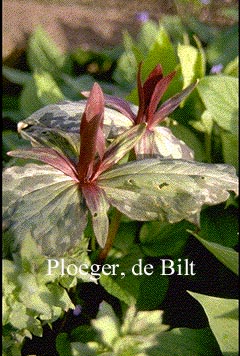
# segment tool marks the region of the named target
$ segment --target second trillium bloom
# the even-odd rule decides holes
[[[166,91],[176,72],[172,72],[166,76],[163,76],[162,67],[158,64],[152,71],[144,83],[142,85],[141,76],[141,64],[140,64],[137,77],[139,105],[138,112],[135,114],[132,110],[128,102],[122,99],[108,95],[105,95],[106,104],[114,108],[130,119],[133,125],[135,125],[142,123],[146,123],[146,129],[144,135],[135,146],[135,153],[138,158],[151,157],[157,157],[192,160],[194,157],[193,152],[185,143],[174,136],[169,128],[158,125],[179,106],[183,99],[189,95],[195,87],[197,83],[196,82],[190,85],[181,92],[166,101],[158,109],[158,105],[162,97]]]

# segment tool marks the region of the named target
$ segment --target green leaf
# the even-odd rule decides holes
[[[210,328],[197,329],[183,328],[175,328],[170,331],[160,334],[157,339],[158,343],[154,347],[149,349],[148,355],[153,356],[169,356],[167,355],[176,356],[201,356],[205,355],[210,356],[222,356],[219,347],[215,338]]]
[[[77,184],[69,177],[58,170],[46,165],[27,164],[23,167],[15,167],[7,168],[3,175],[4,199],[3,206],[6,225],[14,234],[16,244],[23,240],[27,233],[31,232],[34,239],[37,243],[42,253],[48,255],[53,256],[62,255],[70,249],[77,245],[86,226],[87,222],[87,211]]]
[[[227,132],[223,131],[221,132],[222,148],[223,152],[224,162],[233,165],[238,170],[239,157],[238,156],[238,139],[237,135]]]
[[[238,72],[239,64],[239,58],[238,55],[235,59],[227,64],[224,70],[224,74],[229,75],[231,75],[237,77],[239,76],[239,70]]]
[[[220,346],[222,352],[224,356],[233,355],[237,355],[238,351],[238,301],[233,299],[226,299],[203,295],[198,293],[188,291],[193,297],[201,303],[208,317],[210,326]]]
[[[95,320],[92,320],[92,325],[98,332],[104,344],[105,344],[110,347],[111,347],[115,339],[119,336],[120,330],[120,324],[114,312],[112,307],[107,303],[103,301],[100,305],[99,311]]]
[[[127,305],[131,305],[135,303],[136,301],[132,294],[127,291],[124,287],[125,286],[120,286],[111,276],[103,275],[101,275],[100,282],[100,283],[104,288],[107,292],[116,297],[120,300],[127,304]]]
[[[228,27],[224,30],[220,31],[214,36],[212,41],[209,44],[206,51],[208,61],[212,64],[217,64],[222,63],[220,64],[226,65],[238,55],[238,41],[239,37],[238,30],[238,24]]]
[[[234,248],[238,243],[238,233],[239,229],[237,209],[231,207],[227,208],[220,205],[221,206],[208,207],[202,211],[201,216],[201,229],[199,232],[199,236],[210,242],[218,243],[224,246]]]
[[[58,102],[64,99],[64,96],[61,91],[56,82],[51,75],[47,72],[34,72],[33,75],[34,80],[35,80],[37,92],[37,95],[41,102],[45,105]]]
[[[2,70],[3,76],[9,80],[11,82],[21,85],[23,85],[27,83],[30,78],[31,80],[31,75],[30,73],[21,71],[17,69],[6,67],[8,66],[3,66]]]
[[[197,88],[206,108],[209,112],[213,119],[219,126],[228,131],[235,134],[237,130],[238,101],[238,79],[230,76],[220,75],[222,76],[210,76],[202,78],[199,83]]]
[[[188,222],[184,221],[174,224],[170,224],[166,222],[159,222],[148,222],[143,225],[141,229],[140,234],[141,247],[146,255],[153,256],[170,256],[174,257],[181,253],[187,241],[189,234],[186,230],[188,228],[189,230],[192,225]]]
[[[114,168],[102,174],[99,178],[98,184],[105,192],[110,203],[123,213],[132,219],[143,221],[150,220],[154,220],[167,221],[171,223],[177,222],[185,219],[196,224],[199,224],[199,215],[203,204],[213,205],[225,201],[229,196],[228,191],[237,191],[237,178],[233,167],[225,165],[219,165],[207,164],[189,161],[175,160],[146,159],[141,161],[129,163]]]
[[[183,45],[179,44],[178,47],[178,55],[180,60],[182,75],[183,75],[184,83],[183,88],[185,88],[197,79],[202,77],[204,76],[203,65],[201,61],[202,59],[200,53],[198,49],[190,45]]]
[[[39,71],[43,70],[54,75],[60,74],[58,73],[64,71],[68,72],[70,68],[69,69],[69,64],[66,63],[66,55],[62,54],[50,37],[43,29],[39,26],[31,36],[29,40],[28,45],[27,57],[29,65],[33,71],[35,70]]]
[[[194,237],[195,236],[212,254],[213,252],[214,256],[233,272],[238,275],[238,271],[239,265],[238,260],[239,260],[237,252],[231,248],[223,246],[217,243],[207,241],[207,240],[203,239],[198,235],[192,231],[190,231]]]

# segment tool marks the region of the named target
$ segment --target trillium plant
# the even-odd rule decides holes
[[[174,137],[169,128],[158,126],[191,92],[195,87],[196,83],[191,84],[180,93],[167,100],[158,109],[158,104],[175,74],[174,72],[164,76],[160,65],[156,66],[142,85],[140,64],[138,74],[139,109],[122,99],[103,94],[101,87],[96,82],[89,93],[83,93],[89,99],[76,103],[66,102],[46,107],[19,124],[18,128],[23,137],[31,140],[32,148],[8,152],[10,156],[26,159],[35,160],[25,165],[12,166],[4,170],[4,207],[5,229],[12,232],[16,246],[30,233],[45,256],[62,256],[78,246],[90,220],[94,234],[101,249],[105,249],[104,258],[111,247],[113,237],[109,231],[109,212],[115,209],[115,220],[121,213],[133,220],[143,221],[158,220],[164,222],[175,223],[185,219],[198,226],[200,214],[203,205],[213,205],[226,201],[231,191],[237,192],[237,180],[234,168],[223,164],[207,164],[194,161],[192,151],[186,144]]]

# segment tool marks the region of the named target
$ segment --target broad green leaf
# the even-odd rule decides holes
[[[192,235],[196,237],[210,252],[214,254],[214,256],[233,272],[238,275],[239,264],[238,259],[239,261],[239,255],[234,249],[224,246],[221,245],[217,243],[207,241],[207,240],[203,239],[197,234],[191,231]]]
[[[145,220],[156,220],[167,221],[171,223],[177,222],[185,219],[196,224],[199,224],[199,215],[203,204],[214,205],[224,201],[229,197],[229,191],[233,191],[237,192],[237,178],[233,167],[225,165],[206,164],[188,161],[176,160],[145,159],[145,160],[125,164],[103,173],[99,178],[98,184],[105,192],[110,203],[123,213],[132,219],[144,221]]]
[[[237,171],[238,169],[238,164],[239,160],[238,153],[238,138],[236,134],[234,134],[227,132],[223,131],[221,132],[222,148],[223,152],[224,162],[232,165],[236,167]]]
[[[237,125],[238,105],[238,79],[230,76],[220,75],[222,76],[210,76],[202,78],[199,83],[197,88],[199,92],[201,98],[206,108],[209,112],[213,119],[219,126],[228,131],[234,134],[236,133],[238,124]]]
[[[63,100],[64,96],[61,91],[56,82],[51,75],[47,72],[34,72],[33,75],[36,84],[37,94],[38,98],[40,99],[44,106],[49,104],[58,102]]]
[[[210,328],[197,329],[183,328],[175,328],[170,331],[160,334],[157,339],[157,344],[152,348],[148,348],[148,355],[151,356],[201,356],[205,355],[210,356],[222,356],[222,355],[216,340]]]
[[[237,56],[234,60],[227,64],[227,65],[224,70],[224,74],[229,75],[231,75],[237,77],[239,76],[239,69],[238,71],[239,65],[239,57]]]
[[[212,64],[216,64],[220,63],[226,65],[238,55],[238,42],[239,38],[238,27],[237,23],[227,28],[226,29],[218,32],[213,38],[208,45],[206,52],[208,61]]]
[[[44,254],[52,256],[62,255],[70,249],[77,245],[86,226],[87,222],[87,211],[77,184],[69,177],[58,170],[46,165],[27,164],[23,167],[15,167],[7,168],[3,175],[3,192],[4,196],[3,207],[4,216],[7,228],[13,231],[17,246],[27,233],[31,232],[34,239],[40,248],[40,251]]]
[[[201,58],[200,53],[198,49],[190,45],[183,45],[179,44],[178,47],[178,55],[180,60],[181,68],[182,73],[184,82],[183,88],[185,88],[189,85],[195,80],[204,76],[204,73],[202,69],[203,66],[201,62]]]
[[[135,303],[136,301],[132,294],[127,291],[124,287],[125,286],[120,286],[111,276],[103,275],[102,275],[100,279],[100,283],[108,293],[116,297],[120,300],[127,304],[127,305],[131,305]]]
[[[201,229],[199,232],[199,236],[205,240],[223,245],[224,246],[233,248],[237,246],[239,237],[238,234],[239,229],[239,225],[237,209],[230,207],[224,206],[218,206],[208,207],[201,212]]]
[[[234,299],[226,299],[204,295],[197,293],[188,291],[193,297],[201,303],[208,317],[210,326],[220,346],[222,352],[224,356],[233,355],[238,354],[238,301]]]
[[[69,71],[69,67],[66,62],[66,55],[62,54],[61,52],[48,34],[39,26],[31,36],[28,43],[28,47],[27,56],[28,62],[32,70],[36,70],[39,71],[43,70],[50,73],[55,75],[62,71]]]
[[[103,342],[105,344],[111,347],[114,342],[115,339],[119,336],[120,330],[120,325],[119,321],[116,316],[112,307],[107,303],[103,301],[100,305],[99,311],[95,320],[92,320],[92,324],[94,328],[98,331]]]
[[[181,253],[187,241],[189,233],[185,230],[193,225],[185,221],[180,222],[175,224],[171,224],[166,222],[153,222],[148,222],[143,225],[141,229],[140,234],[141,247],[146,255],[153,256],[176,256]]]
[[[14,68],[10,68],[6,66],[3,66],[3,70],[2,72],[4,77],[8,79],[9,81],[20,85],[24,85],[31,77],[31,74],[28,72],[24,72]]]

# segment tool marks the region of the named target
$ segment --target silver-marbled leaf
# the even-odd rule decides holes
[[[153,131],[147,130],[143,137],[136,143],[135,147],[135,151],[137,159],[143,159],[149,157],[155,157],[171,159],[177,159],[194,160],[194,152],[181,140],[174,136],[169,128],[161,126],[156,126]]]
[[[66,101],[56,104],[48,105],[32,114],[30,117],[18,123],[18,130],[22,137],[31,141],[32,135],[41,135],[41,130],[47,129],[61,130],[68,133],[79,135],[80,121],[86,105],[87,100],[82,100],[77,102]],[[115,110],[110,108],[104,108],[104,125],[103,129],[106,138],[112,138],[120,134],[132,126],[132,122],[127,117]]]
[[[30,230],[33,237],[37,243],[42,253],[48,256],[62,256],[64,253],[77,246],[80,240],[87,223],[87,209],[78,186],[71,178],[50,166],[45,165],[28,164],[22,167],[15,167],[7,168],[3,174],[3,216],[5,229],[10,230],[13,234],[17,246]]]
[[[145,159],[140,161],[130,163],[116,167],[103,173],[99,178],[98,184],[105,192],[110,203],[122,212],[132,219],[141,220],[159,220],[174,223],[185,219],[199,225],[199,217],[201,209],[204,204],[212,205],[227,201],[230,191],[238,192],[238,182],[234,168],[230,166],[221,164],[207,164],[190,161],[179,160],[151,159]]]

